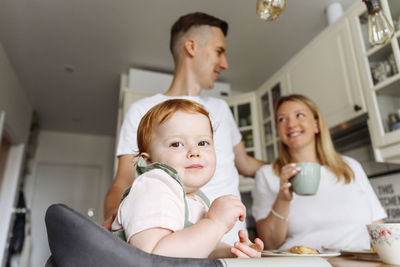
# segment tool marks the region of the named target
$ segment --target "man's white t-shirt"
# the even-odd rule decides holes
[[[207,196],[212,201],[216,198],[223,195],[232,194],[240,199],[239,187],[239,175],[234,162],[234,153],[233,149],[241,140],[241,134],[237,127],[229,107],[224,100],[212,97],[198,96],[184,96],[172,97],[159,94],[139,100],[131,105],[126,114],[121,128],[117,152],[117,156],[129,154],[138,154],[137,139],[137,130],[141,119],[147,112],[152,107],[164,101],[171,99],[185,99],[194,101],[204,106],[209,113],[214,130],[214,143],[216,155],[216,169],[213,178],[201,189]],[[246,229],[244,222],[238,222],[235,226],[221,241],[231,244],[238,239],[238,229]]]
[[[322,165],[320,184],[317,193],[312,196],[301,196],[293,193],[293,199],[290,204],[290,212],[288,218],[288,231],[286,239],[280,249],[286,249],[293,246],[302,245],[318,249],[325,247],[361,249],[370,249],[370,244],[366,224],[385,218],[386,214],[370,184],[367,177],[360,164],[354,159],[347,157],[342,157],[355,173],[355,180],[348,184],[337,182],[336,176],[327,168]],[[253,199],[253,214],[256,221],[263,219],[269,214],[279,191],[280,179],[274,174],[272,165],[265,165],[256,172],[256,182],[252,193]]]

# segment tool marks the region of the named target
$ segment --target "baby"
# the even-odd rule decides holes
[[[134,246],[146,252],[165,256],[202,258],[207,257],[219,258],[228,257],[260,257],[264,244],[258,237],[253,244],[242,230],[238,232],[239,240],[233,247],[219,241],[223,235],[231,229],[238,219],[244,221],[246,214],[246,210],[243,204],[233,195],[227,195],[217,198],[209,207],[209,200],[200,190],[213,176],[216,164],[216,157],[214,149],[212,124],[207,111],[199,104],[185,99],[172,99],[159,104],[150,109],[142,119],[139,125],[137,136],[139,155],[136,178],[128,194],[122,201],[112,227],[114,231],[123,230],[127,241]]]

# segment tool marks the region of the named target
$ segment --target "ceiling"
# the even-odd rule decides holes
[[[208,13],[226,20],[230,26],[227,41],[227,56],[230,68],[220,76],[220,81],[230,82],[232,90],[245,92],[255,90],[314,37],[328,25],[324,10],[333,0],[287,0],[287,9],[276,22],[262,22],[256,15],[255,8],[256,0],[123,0],[70,0],[66,1],[42,0],[0,0],[0,40],[19,79],[39,117],[40,128],[50,130],[115,136],[120,74],[128,71],[130,67],[173,73],[173,61],[168,49],[170,27],[178,17],[189,12],[200,11]],[[345,10],[358,0],[336,0],[341,3]]]

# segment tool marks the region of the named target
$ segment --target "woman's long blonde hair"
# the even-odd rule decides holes
[[[293,94],[279,98],[275,107],[275,123],[277,126],[277,111],[282,104],[288,101],[293,101],[301,103],[307,106],[311,111],[319,127],[319,133],[315,133],[316,143],[316,148],[317,158],[321,164],[329,168],[337,177],[339,183],[342,179],[346,185],[354,179],[354,173],[350,167],[336,151],[332,142],[329,130],[320,110],[312,100],[302,95]],[[280,141],[279,144],[279,157],[273,161],[273,167],[274,173],[279,176],[281,171],[281,167],[293,161],[290,156],[288,147]]]

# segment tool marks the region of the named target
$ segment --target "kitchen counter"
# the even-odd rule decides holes
[[[386,264],[379,261],[374,261],[360,260],[355,258],[351,256],[338,256],[340,257],[335,257],[327,259],[330,264],[334,267],[382,267],[399,266],[397,265]]]
[[[363,260],[357,259],[352,256],[340,256],[336,257],[330,257],[326,258],[316,257],[273,257],[251,258],[233,258],[219,259],[224,267],[259,267],[263,266],[286,267],[331,267],[393,267],[400,265],[394,265],[382,263],[381,261],[375,260]]]

